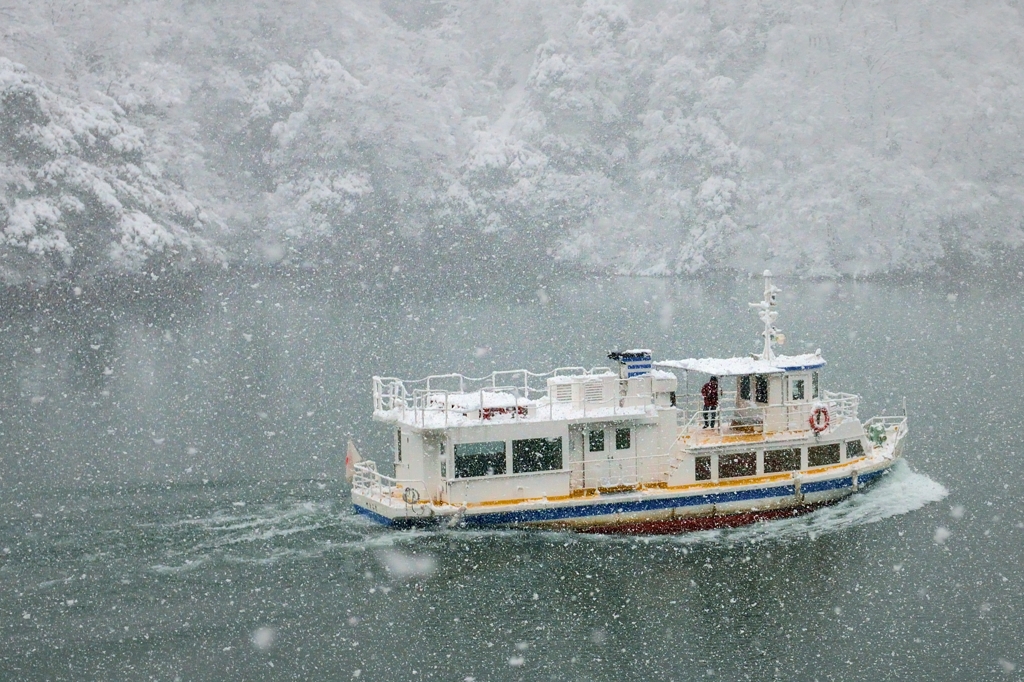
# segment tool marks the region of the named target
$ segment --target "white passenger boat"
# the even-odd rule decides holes
[[[643,349],[612,353],[613,368],[566,367],[539,375],[525,370],[499,371],[478,380],[458,374],[434,375],[418,381],[373,377],[374,419],[392,425],[394,477],[383,474],[372,460],[352,464],[352,498],[356,512],[389,526],[524,526],[627,533],[663,533],[736,525],[802,513],[851,495],[884,475],[901,455],[907,428],[905,415],[858,420],[858,396],[824,390],[822,354],[776,355],[773,346],[785,340],[775,325],[777,288],[766,270],[763,300],[753,305],[764,324],[762,353],[741,357],[652,361],[651,351]],[[703,384],[708,397],[709,409],[695,387]],[[710,375],[719,379],[718,388],[703,379]]]

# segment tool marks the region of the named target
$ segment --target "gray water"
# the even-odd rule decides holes
[[[612,279],[522,285],[479,292],[403,285],[395,290],[343,287],[313,278],[236,278],[212,282],[174,300],[103,306],[90,294],[29,309],[9,304],[0,328],[0,680],[237,680],[280,679],[366,680],[1021,679],[1024,668],[1024,526],[1020,352],[1024,323],[1020,281],[921,284],[780,282],[787,353],[821,349],[829,361],[823,387],[862,394],[861,417],[898,412],[905,395],[912,427],[905,463],[869,492],[804,517],[734,530],[642,539],[531,532],[392,532],[353,516],[343,475],[344,445],[351,436],[365,457],[384,458],[388,431],[369,420],[372,373],[412,377],[441,372],[604,364],[607,350],[648,345],[660,359],[756,351],[758,322],[745,304],[759,297],[760,280],[743,278],[706,282]]]

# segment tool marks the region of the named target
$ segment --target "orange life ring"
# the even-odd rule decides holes
[[[809,418],[809,423],[811,428],[814,432],[819,434],[828,429],[830,422],[830,416],[827,407],[821,406],[815,408]]]

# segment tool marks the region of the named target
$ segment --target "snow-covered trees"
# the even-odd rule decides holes
[[[340,271],[373,261],[422,262],[453,250],[479,258],[498,248],[532,262],[546,260],[632,273],[685,274],[720,268],[828,275],[920,270],[954,259],[983,263],[1024,243],[1024,200],[1020,160],[1024,154],[1024,28],[1019,8],[1007,1],[964,9],[955,3],[862,3],[840,0],[796,7],[780,0],[716,2],[623,0],[472,2],[392,1],[176,3],[140,0],[128,12],[115,0],[7,4],[0,52],[30,65],[16,77],[60,104],[53,126],[77,131],[71,119],[94,117],[99,128],[45,159],[21,155],[34,127],[4,133],[5,221],[15,220],[1,265],[13,273],[51,253],[59,270],[64,262],[135,268],[158,248],[203,251],[201,236],[214,236],[239,259],[251,254],[286,263],[324,262]],[[116,194],[120,207],[65,190],[84,164],[136,189],[131,200]],[[233,227],[229,234],[208,232],[214,212]],[[123,252],[107,247],[109,224],[116,227]]]
[[[78,277],[108,270],[138,272],[154,259],[179,264],[219,258],[217,250],[198,234],[209,219],[181,189],[165,178],[148,153],[144,131],[126,121],[123,110],[110,98],[93,102],[72,100],[49,89],[42,80],[9,60],[0,58],[0,278],[6,282],[41,281],[63,276]]]

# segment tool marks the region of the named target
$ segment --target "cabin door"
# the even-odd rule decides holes
[[[632,486],[638,484],[635,434],[635,430],[629,426],[609,429],[610,444],[613,455],[611,459],[610,469],[611,487]]]
[[[591,488],[605,487],[604,481],[608,479],[609,465],[606,430],[599,427],[594,427],[584,433],[584,488]]]
[[[584,446],[584,479],[586,488],[610,488],[635,485],[638,481],[637,476],[635,438],[634,430],[628,426],[617,428],[593,428],[585,433]]]

